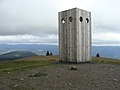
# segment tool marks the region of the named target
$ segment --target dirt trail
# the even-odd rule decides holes
[[[35,68],[33,69],[20,72],[12,73],[7,74],[9,75],[1,76],[0,79],[0,90],[120,90],[120,64],[70,64],[64,65],[66,64],[61,64],[60,66],[56,66],[40,68]],[[28,77],[32,74],[37,73],[39,72],[43,72],[49,75],[46,76],[38,77]],[[77,67],[77,70],[71,70],[72,65]]]

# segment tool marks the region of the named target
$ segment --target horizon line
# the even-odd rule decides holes
[[[0,44],[13,45],[58,45],[58,43],[0,43]],[[120,46],[120,45],[92,45],[92,47],[96,46],[94,47],[101,46]]]

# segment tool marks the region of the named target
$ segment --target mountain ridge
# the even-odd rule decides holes
[[[30,51],[21,50],[19,51],[13,51],[6,53],[5,53],[1,55],[0,56],[0,60],[13,60],[17,59],[30,57],[34,56],[38,56],[38,55]]]
[[[53,53],[53,55],[58,55],[59,54],[59,50],[58,45],[47,45],[33,44],[28,45],[30,44],[20,44],[14,45],[4,44],[0,44],[0,53],[3,53],[10,50],[10,51],[13,50],[29,50],[35,52],[39,55],[44,55],[45,55],[46,51],[49,51]],[[92,46],[92,56],[96,56],[97,52],[98,53],[100,54],[100,57],[111,58],[120,59],[120,46]],[[43,51],[43,53],[41,54],[41,52],[39,51]]]

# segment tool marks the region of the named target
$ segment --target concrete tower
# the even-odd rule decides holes
[[[86,11],[81,9],[75,8],[67,10],[60,12],[59,13],[59,56],[60,54],[59,59],[60,61],[71,62],[75,62],[79,63],[80,62],[84,62],[91,61],[91,12]]]

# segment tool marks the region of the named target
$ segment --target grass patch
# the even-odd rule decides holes
[[[15,61],[17,60],[11,61],[0,61],[0,77],[2,75],[16,71],[21,71],[27,69],[31,69],[35,67],[42,67],[54,65],[54,66],[56,65],[51,63],[57,61],[58,61],[59,56],[36,56],[36,57],[21,59],[23,60],[19,60]],[[120,60],[113,59],[107,58],[103,58],[99,57],[101,58],[93,57],[92,60],[93,58],[92,62],[96,63],[111,64],[120,64]]]
[[[0,76],[4,74],[10,73],[16,71],[21,71],[26,69],[30,69],[36,67],[41,67],[50,66],[54,64],[50,63],[54,61],[1,61],[0,64]]]
[[[38,73],[30,75],[29,77],[36,77],[47,76],[48,74],[42,72],[38,72]]]
[[[120,64],[120,60],[108,58],[103,58],[97,57],[93,57],[93,60],[91,60],[95,63],[99,63],[108,64]]]

